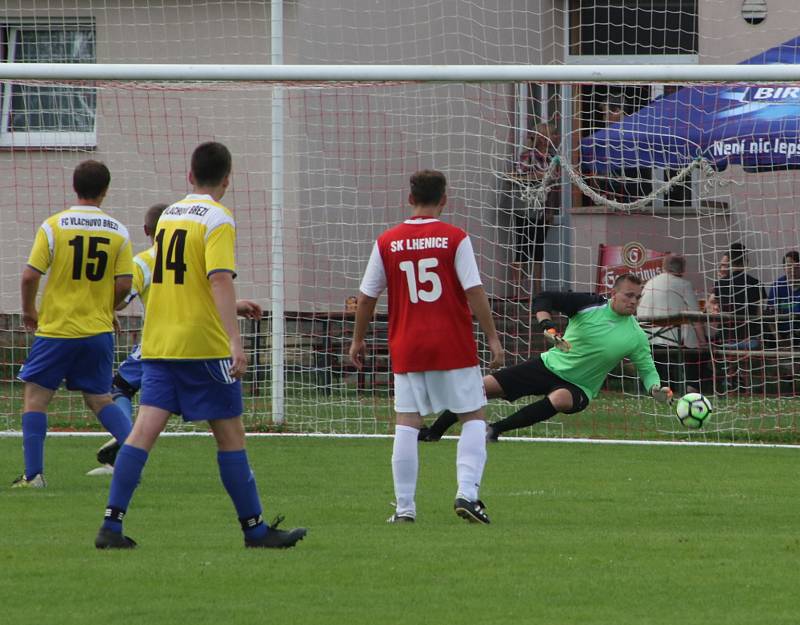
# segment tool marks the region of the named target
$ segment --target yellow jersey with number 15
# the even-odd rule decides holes
[[[128,232],[124,225],[94,206],[74,206],[46,219],[37,232],[27,264],[38,272],[48,275],[41,300],[37,336],[53,338],[81,338],[113,331],[115,277],[132,276],[132,250]]]
[[[146,308],[142,342],[142,359],[180,360],[229,358],[231,354],[229,338],[224,328],[213,298],[209,276],[217,271],[226,271],[235,274],[235,224],[231,211],[207,195],[191,194],[164,210],[156,226],[155,239],[155,257]]]

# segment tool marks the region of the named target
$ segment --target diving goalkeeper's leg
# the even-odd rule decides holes
[[[418,435],[418,440],[425,442],[436,442],[440,440],[447,430],[458,422],[458,418],[456,414],[448,410],[446,410],[441,413],[430,427],[422,427]],[[484,391],[488,399],[498,398],[504,396],[504,392],[493,375],[487,375],[483,377]]]
[[[553,405],[549,397],[544,398],[532,404],[528,405],[513,413],[504,419],[487,426],[487,440],[491,442],[496,442],[501,434],[508,431],[534,425],[536,423],[547,420],[559,412]]]
[[[456,414],[448,410],[446,410],[441,413],[430,427],[422,427],[419,432],[418,437],[418,441],[429,442],[435,442],[439,441],[448,429],[458,422],[458,418]]]
[[[588,399],[580,389],[557,388],[540,400],[522,408],[504,419],[488,425],[487,430],[487,441],[497,441],[500,434],[512,430],[531,426],[535,424],[549,419],[558,413],[572,414],[583,410],[588,404]]]

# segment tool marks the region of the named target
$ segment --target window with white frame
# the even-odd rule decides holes
[[[71,147],[92,147],[96,145],[96,118],[97,100],[96,89],[91,86],[78,85],[65,87],[45,84],[8,81],[2,84],[2,115],[0,119],[0,146],[15,148],[43,147],[48,148]],[[23,23],[0,25],[0,48],[3,63],[96,63],[95,25],[90,21],[57,24],[50,21],[46,26]]]
[[[697,63],[699,47],[699,0],[569,0],[565,20],[568,64],[596,64]],[[577,113],[573,123],[579,129],[581,137],[589,136],[650,104],[656,98],[674,91],[678,86],[648,85],[585,84],[576,87],[572,96],[577,103]],[[677,172],[652,168],[642,168],[634,163],[617,177],[604,175],[590,181],[596,190],[616,201],[630,202],[646,195]],[[663,198],[657,198],[653,205],[683,207],[693,203],[692,184],[692,180],[677,185]],[[582,200],[585,205],[593,203],[589,197],[584,196]]]
[[[656,55],[663,58],[667,56],[697,55],[699,47],[698,24],[698,0],[570,0],[567,14],[569,55],[574,56],[607,57]]]

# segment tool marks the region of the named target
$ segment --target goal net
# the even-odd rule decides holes
[[[71,173],[77,162],[93,157],[108,164],[113,180],[103,208],[129,226],[136,253],[149,245],[140,226],[149,205],[180,200],[188,191],[188,159],[196,144],[213,139],[228,144],[234,156],[233,183],[224,200],[237,221],[238,297],[256,300],[266,311],[262,320],[240,322],[251,363],[244,385],[249,430],[367,434],[391,432],[393,415],[385,297],[371,326],[366,367],[357,372],[347,358],[360,279],[376,236],[407,216],[408,177],[419,168],[439,168],[448,178],[447,220],[469,231],[510,365],[546,349],[532,313],[532,298],[543,289],[608,293],[616,276],[631,272],[651,281],[663,272],[668,255],[677,280],[650,290],[640,314],[662,377],[680,394],[696,389],[710,397],[714,410],[703,430],[685,430],[670,411],[648,397],[632,364],[625,361],[610,374],[601,395],[581,414],[557,417],[519,434],[551,437],[796,442],[799,406],[800,265],[790,253],[800,247],[795,191],[800,160],[800,88],[785,82],[734,80],[534,79],[500,81],[492,74],[459,83],[433,67],[426,78],[359,80],[243,80],[110,78],[67,80],[48,74],[3,80],[0,128],[0,172],[5,183],[0,210],[0,430],[19,430],[23,385],[15,379],[33,338],[21,330],[18,281],[37,228],[47,216],[72,204]],[[609,51],[630,11],[643,21],[642,10],[616,11],[614,3],[573,2],[568,11],[543,3],[497,3],[492,9],[459,2],[415,2],[401,8],[343,3],[323,10],[304,2],[287,3],[282,16],[261,2],[134,3],[53,2],[8,4],[0,12],[4,63],[138,63],[196,63],[218,67],[267,64],[278,42],[287,64],[435,64],[558,65],[593,60]],[[663,1],[635,31],[678,33],[661,45],[651,36],[645,54],[674,63],[697,62],[702,33],[695,3]],[[718,33],[719,52],[705,52],[709,62],[768,64],[758,56],[775,49],[782,63],[800,60],[800,46],[789,32],[732,58],[732,42]],[[98,428],[79,396],[61,389],[50,407],[50,424],[55,428]],[[122,313],[116,359],[123,360],[141,337],[141,310],[136,302]],[[516,407],[500,401],[489,404],[490,421],[509,415]],[[636,46],[606,56],[643,54]]]

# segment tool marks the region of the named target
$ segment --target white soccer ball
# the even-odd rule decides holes
[[[703,395],[699,393],[688,393],[680,398],[676,403],[675,408],[677,416],[681,423],[688,428],[695,429],[702,428],[712,412],[712,406],[709,400]]]

